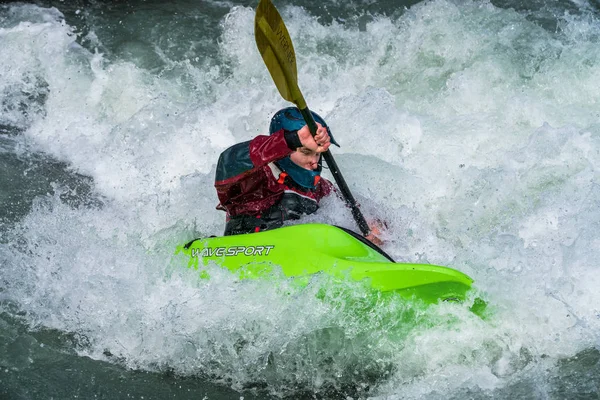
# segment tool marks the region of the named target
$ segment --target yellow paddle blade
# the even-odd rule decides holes
[[[255,22],[255,38],[258,49],[272,78],[282,97],[287,100],[295,104],[301,109],[306,108],[306,104],[297,83],[297,73],[295,52],[287,29],[279,13],[270,0],[260,0],[256,11]]]

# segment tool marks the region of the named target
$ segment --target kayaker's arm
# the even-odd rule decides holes
[[[320,180],[320,184],[317,188],[317,195],[319,199],[320,199],[329,195],[332,193],[335,193],[339,199],[343,200],[343,198],[337,191],[332,183],[326,179],[324,179],[324,178]]]
[[[258,136],[250,141],[244,142],[234,145],[222,152],[218,160],[215,183],[216,185],[230,183],[237,180],[251,171],[288,156],[293,151],[292,146],[301,145],[297,133],[282,130],[270,136]]]
[[[230,147],[221,153],[217,165],[215,180],[215,186],[220,203],[216,208],[233,212],[230,206],[234,204],[260,200],[256,197],[245,198],[246,195],[256,190],[258,182],[264,180],[264,173],[262,169],[268,164],[281,159],[291,154],[293,150],[302,145],[296,131],[286,131],[282,129],[269,136],[258,136],[251,140]],[[263,196],[270,194],[261,192],[256,194]]]

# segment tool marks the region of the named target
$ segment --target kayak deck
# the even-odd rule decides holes
[[[359,281],[366,280],[372,288],[383,292],[394,291],[407,298],[417,298],[427,303],[436,303],[440,301],[461,301],[465,299],[473,281],[466,275],[454,269],[435,265],[406,263],[396,263],[383,251],[363,238],[345,229],[323,224],[300,224],[257,233],[196,239],[177,249],[190,257],[188,266],[197,269],[212,262],[239,274],[241,278],[255,278],[271,274],[275,268],[280,268],[286,277],[304,277],[320,272],[344,279]]]

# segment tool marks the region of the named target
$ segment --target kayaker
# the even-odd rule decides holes
[[[249,141],[237,144],[223,151],[219,158],[216,172],[215,185],[220,202],[217,208],[226,212],[226,223],[224,236],[257,232],[281,227],[285,221],[299,219],[306,214],[312,214],[317,210],[321,199],[334,191],[332,183],[321,177],[322,164],[321,153],[328,150],[332,143],[339,147],[333,138],[326,122],[316,113],[312,113],[318,128],[315,137],[313,138],[299,110],[293,106],[279,111],[272,118],[269,129],[269,136],[260,135]],[[372,233],[366,238],[381,246],[382,241],[378,238],[382,224],[376,220],[369,224]]]
[[[318,128],[314,139],[299,110],[293,106],[278,111],[270,121],[269,136],[260,135],[249,141],[237,144],[227,149],[220,155],[217,166],[215,184],[220,203],[216,208],[226,211],[226,225],[224,235],[230,235],[255,232],[281,227],[286,220],[298,220],[305,214],[311,214],[316,211],[320,200],[333,191],[333,184],[320,176],[322,168],[321,153],[327,150],[332,143],[336,144],[325,121],[316,113],[312,113]]]

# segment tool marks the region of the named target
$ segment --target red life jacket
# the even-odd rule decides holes
[[[216,208],[227,212],[227,225],[224,235],[254,232],[279,227],[287,220],[298,219],[303,215],[313,213],[317,210],[320,199],[329,194],[333,188],[332,184],[324,179],[318,179],[315,190],[309,190],[298,185],[273,163],[293,153],[285,141],[283,129],[270,136],[258,136],[250,141],[237,144],[227,149],[220,155],[217,167],[215,185],[220,203]]]

